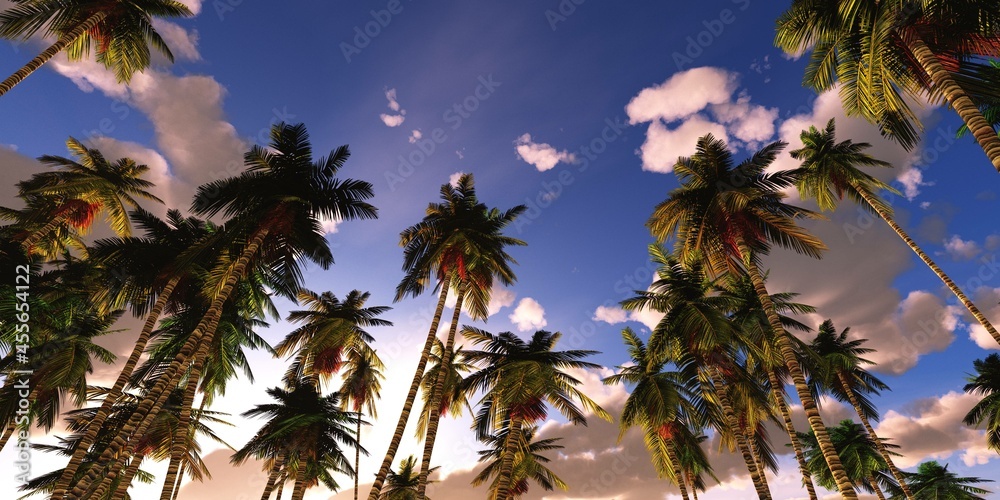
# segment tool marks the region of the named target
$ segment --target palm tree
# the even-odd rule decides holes
[[[628,384],[634,386],[623,407],[620,423],[619,444],[627,430],[633,427],[640,427],[643,432],[645,445],[659,478],[668,478],[677,485],[684,500],[688,500],[688,485],[683,476],[683,464],[678,448],[689,448],[689,452],[702,455],[696,461],[707,465],[705,472],[714,476],[700,445],[693,448],[684,445],[693,440],[697,443],[697,435],[702,424],[700,416],[704,403],[699,401],[697,381],[685,379],[683,373],[663,371],[668,359],[650,351],[641,339],[629,328],[624,328],[621,333],[630,357],[629,364],[618,367],[619,372],[602,380],[605,385]]]
[[[865,210],[878,215],[938,277],[1000,345],[1000,334],[974,304],[951,279],[894,220],[892,208],[877,195],[881,189],[899,194],[894,188],[859,169],[860,166],[881,167],[892,167],[889,163],[874,158],[864,152],[872,145],[865,143],[854,143],[850,140],[835,142],[835,121],[831,119],[822,132],[813,126],[800,134],[804,147],[790,152],[792,157],[802,161],[799,179],[795,182],[802,199],[815,199],[820,210],[833,211],[845,195]]]
[[[18,183],[19,196],[24,199],[29,208],[45,208],[31,213],[31,220],[37,228],[23,236],[22,245],[29,252],[34,251],[35,245],[63,226],[69,225],[83,233],[87,232],[98,214],[103,213],[112,230],[122,237],[132,234],[126,207],[138,208],[137,198],[162,202],[147,190],[154,185],[141,177],[149,170],[148,166],[139,164],[128,158],[121,158],[113,162],[108,161],[99,150],[87,147],[71,136],[65,143],[74,159],[57,156],[45,155],[38,158],[39,162],[56,170],[33,175],[29,180]]]
[[[839,335],[831,320],[827,319],[820,326],[817,335],[811,343],[811,350],[820,358],[820,369],[812,375],[822,380],[821,386],[828,388],[837,399],[848,402],[854,407],[868,435],[907,498],[912,498],[904,476],[894,464],[890,454],[871,425],[870,420],[879,421],[879,413],[866,394],[876,394],[889,388],[886,384],[862,367],[875,364],[861,356],[875,351],[863,346],[867,339],[848,340],[850,328],[845,328]]]
[[[861,426],[850,420],[844,420],[837,426],[829,429],[835,445],[853,484],[867,492],[874,493],[879,499],[884,500],[883,489],[896,489],[892,476],[886,473],[887,466],[873,439]],[[810,469],[821,486],[830,489],[836,488],[836,484],[818,448],[814,434],[800,433],[800,439],[806,446],[806,455]],[[897,448],[894,444],[889,447]]]
[[[717,484],[720,480],[715,475],[702,446],[703,442],[707,440],[708,436],[700,434],[693,435],[691,439],[686,439],[678,449],[678,457],[682,479],[694,500],[698,500],[698,491],[706,492],[707,488],[704,475],[709,475]]]
[[[935,461],[928,461],[920,464],[916,473],[907,473],[908,480],[916,500],[986,500],[981,495],[989,495],[990,491],[973,485],[994,481],[975,477],[960,477],[949,471],[947,464],[943,466]],[[894,500],[902,495],[893,495]]]
[[[919,139],[917,130],[921,125],[905,100],[947,101],[970,129],[996,169],[1000,171],[1000,140],[973,100],[985,97],[996,99],[1000,94],[978,78],[976,68],[983,66],[979,59],[1000,56],[1000,7],[994,2],[975,0],[947,2],[921,2],[899,1],[861,2],[846,0],[796,0],[778,20],[775,44],[789,54],[812,51],[803,84],[821,92],[839,85],[841,100],[849,116],[860,116],[880,127],[881,132],[911,150]]]
[[[102,455],[102,462],[106,463],[118,453],[120,462],[129,454],[119,453],[128,443],[128,435],[143,433],[151,417],[162,408],[166,387],[182,376],[182,368],[191,360],[197,373],[209,349],[225,303],[238,281],[245,276],[253,261],[270,270],[271,282],[284,285],[278,289],[287,293],[301,288],[300,258],[304,257],[326,268],[334,261],[320,223],[321,219],[349,220],[376,218],[377,210],[365,201],[373,196],[371,183],[350,179],[342,180],[334,177],[349,157],[346,145],[336,149],[327,157],[314,162],[307,132],[303,125],[288,125],[281,123],[272,127],[270,148],[255,145],[244,157],[248,170],[236,177],[216,181],[200,187],[193,204],[195,214],[211,217],[221,212],[231,218],[221,232],[228,240],[240,242],[232,251],[237,258],[223,260],[212,272],[211,304],[205,316],[121,433]],[[101,471],[92,468],[85,479],[74,486],[73,495],[78,497],[88,490]],[[119,463],[109,468],[104,480],[95,491],[106,490],[120,468]]]
[[[342,403],[345,409],[349,404],[353,412],[360,415],[365,412],[374,419],[378,418],[375,403],[380,397],[381,381],[385,378],[383,374],[385,367],[375,350],[366,344],[357,344],[348,349],[343,367],[342,376],[343,385],[340,391],[342,395]],[[355,471],[359,471],[361,432],[361,421],[359,417],[356,432],[358,445],[355,449]],[[359,499],[359,476],[357,472],[354,477],[355,500]]]
[[[497,500],[508,500],[510,493],[513,468],[517,447],[522,438],[522,427],[546,418],[548,411],[545,403],[551,404],[573,424],[586,424],[586,417],[577,404],[601,418],[611,421],[610,415],[576,387],[581,381],[566,373],[565,369],[592,369],[600,366],[581,360],[596,352],[582,350],[552,351],[562,334],[543,331],[536,331],[528,342],[509,332],[497,334],[466,326],[461,333],[476,346],[480,346],[481,350],[468,351],[463,355],[466,362],[479,364],[482,368],[466,378],[466,387],[472,391],[482,391],[484,395],[475,419],[477,438],[483,439],[502,428],[509,428],[500,467],[496,495]]]
[[[968,376],[964,391],[969,393],[983,396],[982,400],[977,403],[967,414],[964,419],[964,424],[972,426],[978,426],[986,422],[988,444],[990,448],[1000,452],[1000,355],[994,353],[981,360],[974,360],[974,368],[977,374]]]
[[[782,325],[766,287],[760,268],[760,257],[766,254],[774,244],[817,258],[826,246],[796,224],[795,219],[820,217],[813,212],[784,203],[780,189],[792,186],[796,176],[789,172],[764,173],[785,144],[778,142],[766,146],[739,165],[733,165],[733,159],[724,142],[709,135],[699,139],[696,152],[692,157],[680,159],[674,169],[682,185],[671,192],[670,197],[656,207],[647,225],[660,242],[673,237],[682,261],[695,254],[701,254],[713,274],[747,272],[750,276],[775,335],[775,339],[812,429],[816,435],[842,495],[851,499],[856,497],[829,437],[796,355],[793,343]]]
[[[274,469],[284,467],[286,477],[294,479],[293,500],[301,500],[307,488],[321,483],[336,491],[337,485],[330,472],[338,472],[353,476],[356,472],[343,452],[343,447],[359,447],[353,434],[355,425],[360,418],[359,414],[340,410],[341,401],[338,392],[323,397],[311,380],[306,378],[294,381],[291,389],[273,388],[266,390],[275,403],[257,405],[242,415],[246,417],[261,417],[269,419],[248,442],[232,456],[231,462],[237,465],[241,464],[251,457],[268,461]],[[270,480],[262,498],[268,498],[274,482]]]
[[[465,407],[472,411],[469,399],[472,395],[464,384],[464,375],[475,370],[474,366],[463,361],[464,352],[462,346],[447,353],[444,343],[439,339],[435,339],[435,344],[429,359],[430,365],[425,372],[421,386],[421,394],[423,401],[423,407],[417,423],[416,436],[422,439],[426,434],[432,407],[431,397],[435,385],[439,377],[444,377],[442,388],[437,407],[439,415],[461,416]],[[446,358],[449,364],[444,364]]]
[[[419,472],[416,467],[417,467],[416,457],[412,455],[400,462],[400,467],[398,471],[390,471],[386,478],[384,487],[379,497],[380,500],[419,500],[417,493],[419,482]]]
[[[446,184],[441,186],[441,202],[429,204],[424,219],[401,232],[400,243],[404,248],[404,277],[397,286],[395,300],[399,301],[408,295],[419,296],[433,278],[440,291],[438,302],[423,349],[394,433],[369,495],[369,500],[376,500],[397,452],[431,352],[449,289],[456,285],[460,292],[459,297],[464,302],[466,292],[476,300],[470,301],[470,309],[476,317],[488,317],[487,305],[494,277],[507,287],[516,279],[509,263],[514,262],[505,250],[505,246],[526,244],[519,240],[502,235],[502,230],[527,207],[519,206],[504,212],[488,208],[479,201],[475,191],[473,175],[467,174],[460,178],[456,187]],[[438,417],[433,415],[433,405],[425,446],[425,461],[421,468],[422,483],[425,487]],[[463,302],[457,302],[452,327],[457,328],[457,317],[463,306]],[[453,347],[454,331],[449,333],[449,349]],[[440,384],[436,384],[436,393],[441,394]]]
[[[173,56],[169,48],[154,27],[153,18],[187,17],[193,14],[183,3],[175,0],[115,0],[111,1],[89,0],[58,1],[54,0],[13,0],[16,5],[0,13],[0,38],[27,40],[41,30],[45,35],[59,37],[56,42],[0,84],[0,95],[4,94],[64,49],[70,60],[80,60],[89,57],[92,49],[96,54],[96,60],[114,71],[119,84],[129,82],[134,73],[144,71],[151,63],[151,46],[173,62]]]
[[[540,453],[547,451],[560,449],[564,447],[555,443],[561,438],[552,438],[536,440],[537,426],[529,426],[522,429],[522,436],[515,455],[511,483],[510,498],[519,498],[528,492],[531,480],[548,492],[558,488],[565,491],[570,487],[545,465],[551,461]],[[479,461],[487,464],[472,481],[472,486],[479,486],[490,480],[490,498],[497,498],[497,486],[499,482],[499,471],[501,467],[507,439],[507,427],[495,434],[486,437],[485,444],[491,447],[478,452],[480,456]]]

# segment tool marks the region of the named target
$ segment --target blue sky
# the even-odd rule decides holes
[[[959,122],[949,110],[923,108],[928,139],[911,154],[883,141],[869,125],[845,118],[835,94],[818,96],[800,85],[804,61],[785,57],[772,45],[773,22],[787,2],[733,1],[616,3],[596,0],[480,2],[411,1],[301,2],[280,9],[274,2],[187,1],[199,15],[164,27],[179,59],[173,66],[159,64],[124,89],[93,63],[53,62],[0,99],[0,157],[16,172],[31,172],[31,157],[63,153],[68,134],[120,155],[130,154],[152,166],[171,206],[186,209],[193,186],[238,171],[238,154],[280,119],[307,124],[317,155],[349,143],[353,156],[341,174],[374,183],[379,221],[340,223],[330,237],[338,263],[328,271],[311,269],[306,285],[342,295],[355,288],[372,292],[371,304],[390,304],[400,270],[399,230],[417,221],[442,184],[458,172],[474,173],[481,198],[493,207],[528,204],[531,210],[510,232],[530,244],[516,250],[518,284],[495,295],[502,305],[484,326],[491,331],[517,330],[517,321],[566,333],[566,340],[603,352],[594,359],[610,368],[626,360],[618,332],[624,326],[647,327],[612,308],[633,289],[648,286],[646,217],[678,182],[669,170],[673,158],[693,152],[694,139],[708,131],[726,135],[738,156],[775,139],[794,140],[802,128],[837,116],[839,136],[876,143],[873,152],[897,167],[879,174],[906,194],[892,200],[900,222],[994,321],[1000,319],[996,229],[986,222],[996,208],[995,175],[984,155],[970,139],[952,139]],[[930,457],[945,460],[959,473],[997,479],[996,454],[979,449],[986,441],[957,421],[973,401],[960,390],[973,359],[989,353],[970,338],[969,321],[931,272],[880,222],[860,220],[853,206],[845,205],[826,222],[810,225],[832,248],[822,262],[777,252],[769,258],[773,289],[801,292],[803,301],[821,308],[813,324],[827,317],[873,342],[892,390],[876,401],[886,415],[882,430],[902,445],[911,465]],[[397,326],[374,332],[392,358],[380,422],[366,436],[373,456],[380,457],[413,369],[434,297],[403,300],[388,316]],[[566,430],[562,436],[594,459],[564,456],[565,473],[608,469],[615,440],[597,427]],[[255,356],[257,384],[239,383],[218,409],[237,414],[264,400],[263,389],[278,382],[283,362]],[[45,45],[37,39],[25,45],[0,44],[0,70],[10,74]],[[577,488],[557,498],[644,498],[624,479],[602,489]],[[440,457],[452,447],[475,446],[463,420],[445,425]],[[735,462],[725,486],[706,495],[716,499],[749,486]],[[458,488],[471,463],[454,457],[444,486]],[[257,424],[243,423],[225,433],[238,448]],[[191,498],[206,498],[224,482],[190,486]],[[622,476],[646,482],[645,468],[637,464]],[[281,322],[264,334],[276,342],[289,328]],[[623,395],[607,390],[601,395],[612,407]],[[799,496],[793,480],[777,496]],[[15,176],[4,183],[6,205]],[[831,402],[831,415],[850,416]],[[782,475],[795,471],[785,456]]]

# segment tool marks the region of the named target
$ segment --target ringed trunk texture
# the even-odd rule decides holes
[[[681,494],[682,500],[690,500],[688,494],[686,484],[686,480],[683,473],[680,461],[673,444],[669,441],[665,441],[665,446],[667,451],[669,463],[674,473],[679,490]]]
[[[807,490],[810,500],[816,500],[818,499],[797,433],[792,422],[790,412],[786,403],[783,391],[778,388],[783,386],[773,369],[768,369],[768,376],[771,387],[784,423],[784,427],[790,439],[802,477],[802,484]]]
[[[0,82],[0,97],[6,93],[53,57],[60,52],[86,32],[93,28],[108,16],[108,11],[102,11],[95,14],[76,27],[59,38],[54,44],[30,61],[22,68],[2,82]]]
[[[358,500],[359,490],[359,464],[360,460],[361,438],[361,424],[360,413],[359,413],[356,438],[357,443],[355,457],[354,493],[354,500]]]
[[[755,436],[751,433],[746,433],[747,444],[752,455],[756,466],[758,470],[762,486],[769,492],[769,484],[766,478],[766,468],[761,458],[759,450],[755,444]]]
[[[304,494],[306,489],[305,485],[306,481],[306,462],[300,459],[296,475],[292,498],[291,500],[303,500]]]
[[[239,279],[244,276],[251,260],[267,236],[269,231],[263,228],[254,237],[243,251],[222,288],[214,299],[205,316],[186,341],[167,369],[160,377],[136,410],[113,441],[103,452],[98,462],[107,464],[112,463],[115,456],[120,455],[120,460],[127,459],[128,453],[122,451],[127,447],[130,436],[143,434],[155,417],[163,408],[169,395],[168,386],[176,383],[183,369],[190,361],[193,356],[195,360],[206,355],[221,317],[223,306],[228,299]],[[77,499],[88,490],[103,471],[104,467],[96,466],[90,468],[86,477],[76,484],[70,494],[70,498]],[[103,493],[119,471],[117,465],[107,470],[107,476],[98,488],[97,493]]]
[[[874,491],[876,495],[879,500],[886,500],[886,498],[881,490],[878,486],[876,478],[874,476],[870,476],[867,480]]]
[[[171,456],[162,492],[159,500],[171,500],[175,484],[178,480],[178,473],[184,457],[188,453],[189,433],[191,425],[191,415],[193,408],[193,404],[200,378],[201,367],[196,361],[194,369],[189,374],[182,401],[181,410],[178,420],[177,432],[171,444]]]
[[[709,371],[721,404],[724,416],[731,431],[734,435],[740,452],[750,474],[757,494],[760,499],[772,499],[768,487],[761,481],[761,472],[757,466],[757,462],[750,449],[745,435],[740,429],[739,421],[735,413],[723,378],[716,368],[710,366]]]
[[[261,500],[269,500],[279,476],[284,462],[284,455],[282,454],[277,457],[269,475],[268,481],[265,486],[264,490],[262,494]]]
[[[1000,344],[1000,334],[975,305],[951,279],[895,221],[892,215],[878,208],[873,198],[861,190],[861,194],[865,200],[907,245],[938,277],[966,308],[979,323],[985,328],[998,344]]]
[[[914,499],[905,478],[893,462],[891,456],[886,448],[873,429],[867,417],[864,413],[858,400],[846,377],[843,373],[838,373],[838,379],[841,385],[848,397],[850,402],[858,414],[867,432],[875,444],[879,452],[885,461],[893,476],[899,484],[904,493],[905,497],[909,500]],[[877,485],[871,485],[877,489]]]
[[[434,341],[445,304],[451,279],[447,275],[442,279],[440,296],[422,353],[417,365],[411,385],[388,449],[370,491],[368,499],[375,500],[379,498],[383,484],[392,464],[403,436],[408,419],[421,382],[422,378]]]
[[[57,482],[52,499],[62,498],[71,481],[84,461],[87,451],[96,440],[115,403],[121,395],[143,353],[157,322],[171,295],[181,279],[179,276],[171,279],[164,287],[146,318],[143,328],[126,363],[111,390],[105,398],[93,421],[89,423],[84,436]]]
[[[784,361],[788,369],[812,430],[816,436],[823,456],[834,477],[840,494],[845,498],[853,500],[857,499],[857,495],[833,444],[807,383],[788,334],[784,329],[765,285],[762,274],[757,266],[751,259],[752,252],[741,239],[738,244],[743,260],[768,319]]]
[[[940,91],[947,101],[968,127],[986,154],[996,170],[1000,172],[1000,138],[982,114],[979,109],[931,50],[919,36],[913,36],[908,42],[909,49],[930,78],[935,88]]]
[[[144,458],[145,454],[137,454],[131,461],[123,477],[119,483],[113,498],[116,499],[124,499],[131,484]]]
[[[440,361],[441,367],[436,378],[428,403],[430,407],[418,484],[417,499],[424,499],[429,475],[431,459],[440,417],[440,408],[447,368],[451,362],[451,350],[453,349],[461,310],[464,300],[466,285],[463,284],[459,291],[445,348]]]
[[[508,500],[510,496],[510,492],[511,478],[513,471],[514,460],[521,437],[521,429],[523,418],[519,413],[515,412],[511,417],[509,429],[499,472],[496,500]]]

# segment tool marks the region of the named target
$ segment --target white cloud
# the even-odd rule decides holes
[[[551,169],[561,162],[566,163],[576,163],[575,155],[565,150],[559,151],[547,143],[534,143],[530,134],[526,133],[516,139],[515,144],[518,157],[527,163],[536,167],[538,171],[545,171]]]
[[[735,102],[726,102],[713,105],[711,109],[714,115],[721,123],[726,124],[729,131],[735,138],[746,143],[748,148],[755,149],[773,137],[775,132],[775,122],[778,117],[778,109],[750,104],[750,96],[742,93]]]
[[[331,220],[321,220],[320,222],[323,233],[327,235],[329,234],[333,234],[338,232],[338,227],[341,221]]]
[[[498,283],[494,282],[491,289],[490,300],[487,306],[488,314],[488,318],[496,314],[504,307],[509,307],[513,304],[516,297],[516,293],[504,287]],[[453,309],[457,302],[457,295],[450,292],[446,300],[446,307]],[[463,304],[463,313],[468,313],[468,304]]]
[[[990,320],[994,322],[1000,317],[1000,288],[993,288],[985,286],[973,291],[973,298],[974,302],[983,314]],[[969,337],[976,345],[983,349],[990,350],[1000,350],[1000,345],[984,327],[971,317],[971,314],[967,314]]]
[[[968,240],[964,240],[958,235],[953,235],[944,242],[944,247],[947,253],[955,260],[969,260],[975,257],[981,253],[981,249],[975,241]]]
[[[934,184],[933,182],[925,182],[923,178],[923,172],[917,168],[910,168],[899,175],[896,180],[904,187],[903,194],[908,200],[912,201],[921,193],[920,188],[924,186],[930,186]]]
[[[408,139],[409,143],[414,144],[420,139],[422,138],[422,132],[418,129],[414,129]]]
[[[387,127],[396,127],[401,125],[405,120],[406,110],[402,109],[397,99],[397,92],[395,88],[385,89],[385,95],[387,99],[389,108],[398,114],[390,114],[384,113],[380,114],[380,118]]]
[[[454,187],[458,187],[459,178],[466,173],[459,171],[461,172],[456,172],[450,175],[449,178],[449,184]]]
[[[520,332],[525,332],[545,327],[547,324],[544,308],[534,299],[527,297],[520,300],[513,313],[507,316]]]
[[[720,68],[706,67],[699,67],[675,74],[663,83],[642,90],[626,105],[626,112],[632,124],[662,120],[668,122],[688,117],[702,110],[710,104],[721,104],[729,101],[737,85],[736,75]]]
[[[174,23],[157,18],[153,18],[152,23],[153,27],[161,36],[167,44],[176,60],[197,61],[202,59],[197,47],[199,37],[197,31],[188,31],[179,25]]]
[[[709,133],[713,134],[716,138],[728,142],[728,135],[726,129],[723,125],[712,122],[700,115],[695,115],[684,122],[678,127],[670,131],[662,121],[653,121],[648,127],[645,141],[640,148],[639,154],[642,160],[642,170],[663,173],[671,173],[679,157],[692,155],[696,150],[696,143],[699,138]]]
[[[628,313],[619,307],[614,307],[600,306],[596,309],[592,319],[596,321],[601,321],[612,325],[625,322],[628,318]]]

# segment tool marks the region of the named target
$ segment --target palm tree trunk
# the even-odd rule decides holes
[[[145,456],[144,454],[140,453],[135,456],[131,461],[119,484],[113,497],[115,499],[124,499],[131,484]]]
[[[164,486],[159,500],[171,500],[174,485],[178,477],[178,472],[183,459],[187,453],[190,445],[189,433],[191,425],[191,415],[193,408],[193,404],[200,378],[201,367],[196,362],[196,366],[189,374],[182,401],[180,413],[178,420],[177,432],[172,441],[171,450],[171,456],[167,472],[165,476]]]
[[[879,452],[885,461],[893,476],[899,484],[904,493],[905,497],[909,500],[914,499],[905,478],[893,462],[891,456],[886,448],[873,429],[844,373],[839,371],[837,375],[840,383],[849,400],[858,414],[868,434],[871,438]]]
[[[284,488],[287,477],[286,480],[281,481],[278,485],[277,487],[276,494],[276,500],[281,500],[281,499],[283,495],[283,488]]]
[[[0,450],[3,450],[9,440],[13,435],[17,428],[16,422],[16,418],[11,418],[4,430],[1,438],[0,436]]]
[[[89,423],[84,436],[57,482],[52,499],[62,498],[71,481],[80,466],[84,461],[87,451],[96,440],[104,423],[110,414],[115,403],[121,395],[146,347],[152,332],[161,314],[174,290],[182,278],[178,276],[169,280],[161,291],[147,317],[142,330],[125,365],[122,369],[114,385],[105,398],[94,419]]]
[[[441,289],[440,296],[422,353],[417,365],[413,379],[388,449],[369,494],[368,500],[377,500],[381,492],[382,486],[389,471],[403,436],[410,412],[417,394],[430,353],[433,346],[440,320],[442,315],[450,284],[450,277],[446,275],[442,280],[440,285]]]
[[[300,460],[299,465],[297,469],[292,498],[291,500],[303,500],[305,489],[306,464],[304,460]]]
[[[921,66],[930,78],[936,90],[939,90],[951,106],[966,124],[996,169],[1000,172],[1000,138],[975,104],[958,84],[951,74],[945,68],[919,35],[911,35],[907,41],[908,47]]]
[[[726,384],[717,368],[713,367],[708,367],[716,391],[725,417],[730,430],[734,435],[739,449],[749,472],[757,494],[760,499],[770,499],[771,495],[769,490],[760,479],[761,474],[758,469],[756,460],[751,452],[746,438],[741,428],[730,399]]]
[[[108,16],[108,10],[101,10],[87,19],[72,30],[66,33],[57,40],[54,44],[30,61],[23,67],[0,84],[0,96],[2,96],[53,57],[60,52],[86,32],[93,28]]]
[[[681,494],[682,500],[689,500],[686,484],[686,480],[681,465],[680,461],[673,444],[667,440],[665,440],[665,446],[667,451],[670,467],[673,469],[677,484]]]
[[[504,451],[499,472],[497,490],[496,500],[507,500],[510,496],[511,477],[513,472],[514,461],[521,436],[521,429],[523,418],[519,412],[512,412],[510,420],[510,426],[505,444]]]
[[[769,491],[769,485],[766,476],[766,468],[761,458],[759,450],[755,443],[755,436],[751,433],[747,433],[746,436],[748,447],[754,459],[755,464],[759,473],[761,483],[764,488]]]
[[[784,423],[785,429],[790,439],[800,470],[802,477],[802,484],[807,490],[810,500],[816,500],[818,499],[797,433],[792,422],[790,413],[784,395],[781,382],[774,370],[769,367],[768,372],[769,383],[776,401]]]
[[[217,294],[205,315],[172,361],[167,370],[162,374],[116,437],[102,453],[97,463],[109,464],[116,455],[120,455],[119,463],[107,470],[107,475],[96,491],[101,494],[107,491],[109,480],[113,481],[119,471],[121,461],[127,458],[128,452],[120,453],[127,447],[130,436],[143,434],[156,416],[161,411],[170,393],[167,387],[176,383],[184,368],[193,357],[196,362],[206,355],[221,317],[223,306],[232,292],[238,280],[244,276],[252,258],[269,233],[266,228],[259,231],[245,248],[229,274],[224,284]],[[86,492],[105,468],[96,465],[89,470],[87,476],[75,485],[70,493],[71,498],[78,499]]]
[[[455,340],[460,314],[464,300],[466,284],[462,284],[459,290],[446,344],[440,360],[440,368],[428,402],[430,409],[425,438],[421,467],[418,483],[417,499],[424,499],[430,468],[431,459],[440,417],[440,409],[447,369],[451,362],[451,351],[454,347]]]
[[[761,272],[752,258],[752,252],[741,237],[737,243],[743,260],[768,319],[783,359],[788,369],[811,428],[815,435],[825,460],[833,475],[840,494],[847,499],[857,499],[857,495],[834,446],[811,393],[788,334],[784,329],[766,287]]]
[[[179,496],[179,492],[181,488],[184,476],[186,472],[187,468],[187,462],[181,464],[180,470],[178,474],[177,480],[174,486],[173,491],[173,495],[171,500],[177,500]]]
[[[998,344],[1000,344],[1000,334],[974,304],[950,278],[894,220],[892,215],[878,208],[876,200],[862,190],[858,190],[869,206],[873,207],[878,215],[884,220],[909,247],[939,278],[959,300],[979,323],[985,328]]]
[[[64,212],[55,216],[40,229],[28,235],[21,243],[22,249],[30,255],[34,246],[48,234],[54,231],[61,225],[65,223],[68,215]]]
[[[269,477],[262,494],[261,500],[268,500],[274,488],[280,474],[281,468],[284,462],[284,454],[282,453],[276,458],[271,470]],[[280,492],[278,497],[280,500]]]
[[[881,490],[878,486],[876,478],[872,474],[867,480],[874,491],[876,495],[879,500],[886,500],[885,496]]]
[[[360,411],[357,426],[357,430],[356,439],[357,443],[355,457],[354,493],[354,500],[358,500],[359,490],[359,477],[360,473],[359,468],[360,457],[361,441],[361,424]]]

